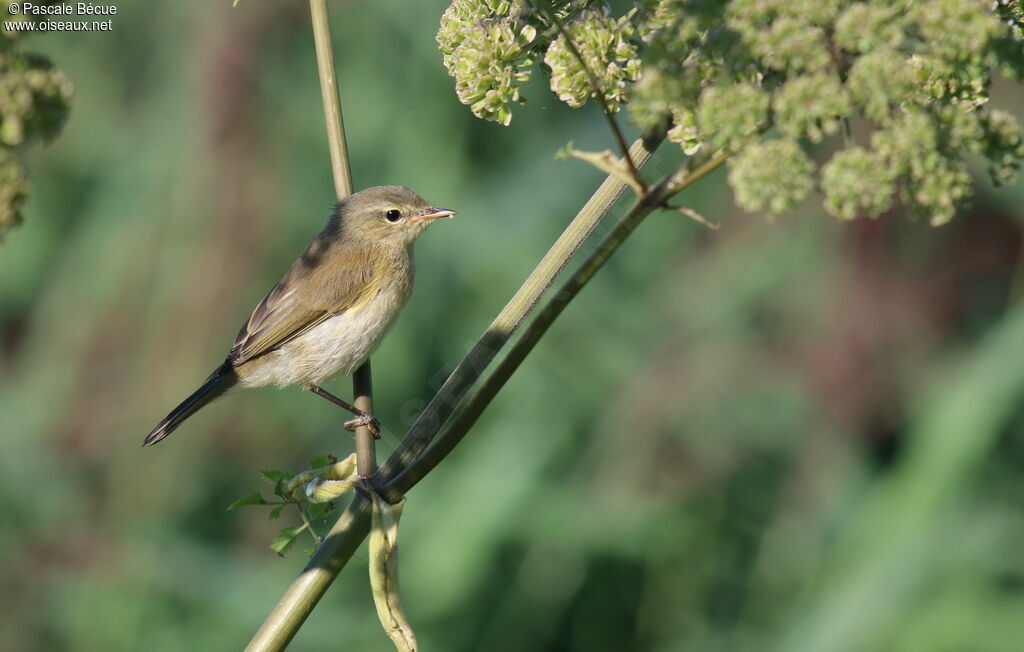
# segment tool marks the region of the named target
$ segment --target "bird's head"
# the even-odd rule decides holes
[[[436,219],[453,216],[456,211],[437,208],[404,186],[377,186],[360,191],[346,198],[337,205],[336,217],[344,235],[375,243],[410,246],[428,225]]]

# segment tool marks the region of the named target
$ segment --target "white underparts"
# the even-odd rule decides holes
[[[336,376],[350,374],[373,353],[407,301],[410,293],[404,287],[378,291],[372,299],[329,318],[275,350],[267,353],[255,368],[240,379],[243,386],[254,387],[273,384],[281,387],[294,384],[306,386],[319,385]]]

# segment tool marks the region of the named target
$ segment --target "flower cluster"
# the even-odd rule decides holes
[[[643,130],[668,126],[667,136],[691,155],[703,147],[733,150],[729,179],[741,207],[775,213],[788,209],[816,189],[823,193],[825,210],[841,219],[883,214],[898,197],[935,225],[948,221],[971,190],[965,155],[986,158],[994,182],[1011,182],[1024,156],[1021,128],[1011,115],[988,106],[989,90],[995,77],[1024,81],[1024,7],[1020,0],[917,0],[909,4],[881,0],[645,0],[619,18],[604,4],[585,0],[547,2],[545,11],[528,1],[456,0],[445,14],[438,40],[460,97],[478,115],[508,124],[513,103],[523,101],[518,90],[537,60],[545,62],[553,93],[574,108],[594,97],[595,83],[604,95],[609,112],[628,104],[630,119]],[[500,28],[501,37],[487,35]]]
[[[639,78],[640,62],[632,14],[615,19],[606,7],[590,8],[599,4],[585,0],[565,0],[545,3],[546,11],[525,0],[459,0],[445,11],[436,37],[448,72],[455,79],[457,96],[479,117],[508,125],[513,103],[526,104],[520,87],[530,79],[535,62],[542,61],[550,72],[550,89],[559,98],[575,108],[596,96],[595,83],[612,111],[628,100],[627,86]]]
[[[996,0],[996,11],[1001,20],[1007,23],[1014,31],[1018,37],[1024,37],[1024,3],[1019,0]]]
[[[44,58],[37,55],[9,51],[0,53],[0,147],[13,148],[36,141],[49,141],[58,134],[66,118],[69,99],[72,93],[72,86],[67,76]]]
[[[20,32],[9,30],[0,39],[0,236],[20,221],[20,209],[27,195],[28,183],[24,170],[15,158],[18,150],[33,143],[48,142],[58,135],[66,119],[73,88],[66,75],[41,56],[23,53],[17,49]],[[37,20],[30,16],[14,15],[11,20]]]
[[[5,232],[20,221],[19,209],[24,202],[28,191],[28,183],[24,172],[18,163],[6,153],[1,153],[0,158],[0,236]]]
[[[456,92],[460,101],[469,106],[476,116],[508,125],[511,119],[511,103],[523,101],[520,92],[520,85],[529,81],[535,52],[532,46],[537,33],[536,27],[521,19],[525,4],[521,1],[495,0],[469,0],[453,3],[445,12],[436,38],[447,68],[456,81]]]
[[[544,61],[551,71],[551,90],[558,98],[574,108],[584,105],[595,93],[594,84],[601,90],[609,110],[616,111],[627,98],[627,84],[639,78],[640,66],[636,45],[631,41],[636,31],[626,17],[615,21],[606,8],[604,11],[586,10],[577,15],[565,32],[557,37],[547,50]]]
[[[806,197],[812,189],[811,175],[814,170],[814,164],[794,139],[776,139],[757,142],[745,147],[733,158],[729,173],[729,181],[735,190],[736,202],[747,211],[766,210],[774,215],[790,210]]]

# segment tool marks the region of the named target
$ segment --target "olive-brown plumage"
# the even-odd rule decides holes
[[[403,186],[379,186],[356,193],[339,203],[324,229],[314,238],[278,284],[257,306],[247,322],[242,326],[225,361],[207,379],[203,385],[177,407],[148,434],[143,445],[149,446],[163,439],[199,409],[233,387],[279,386],[298,385],[316,392],[360,416],[346,425],[369,425],[375,430],[377,420],[318,388],[320,384],[333,377],[353,373],[376,348],[411,295],[414,275],[412,244],[433,219],[454,216],[454,211],[436,208]]]

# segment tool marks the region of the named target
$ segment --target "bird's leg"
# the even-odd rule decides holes
[[[338,397],[337,397],[318,386],[313,385],[306,388],[313,393],[356,415],[356,418],[345,422],[344,426],[346,430],[352,431],[361,426],[366,426],[377,440],[380,438],[380,424],[375,416],[360,409]]]

